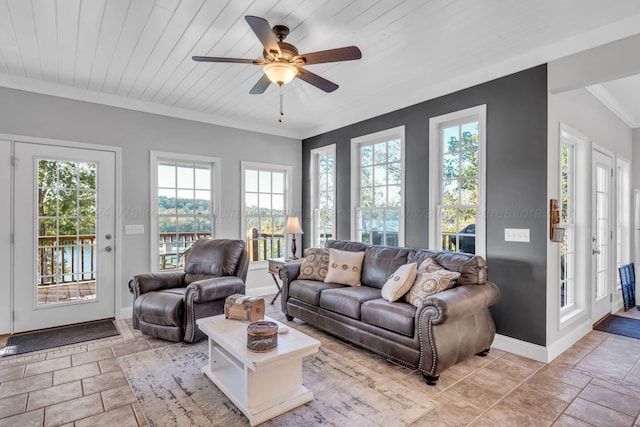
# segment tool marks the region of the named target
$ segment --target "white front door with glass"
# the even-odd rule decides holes
[[[15,143],[14,264],[13,294],[14,298],[13,332],[21,332],[114,317],[115,305],[115,152],[65,147],[31,143]]]

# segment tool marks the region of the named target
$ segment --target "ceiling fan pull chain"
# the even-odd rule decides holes
[[[282,117],[284,116],[283,109],[283,85],[279,85],[280,87],[280,112],[279,123],[282,123]]]

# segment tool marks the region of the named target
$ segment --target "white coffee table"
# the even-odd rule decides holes
[[[283,324],[265,316],[265,320],[276,322],[280,328],[286,327],[290,332],[278,335],[278,345],[274,350],[264,353],[257,353],[249,351],[246,346],[248,321],[226,319],[224,314],[196,320],[198,326],[209,338],[209,364],[203,367],[202,371],[245,415],[253,426],[261,423],[308,402],[313,400],[313,393],[302,385],[302,358],[317,352],[320,345],[319,341]]]

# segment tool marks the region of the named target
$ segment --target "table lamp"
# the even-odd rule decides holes
[[[292,255],[291,259],[297,259],[296,252],[297,248],[296,247],[296,234],[303,234],[303,230],[302,230],[297,216],[288,216],[285,228],[285,234],[292,234],[292,240],[291,247]]]

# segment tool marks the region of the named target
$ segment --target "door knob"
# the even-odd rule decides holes
[[[594,249],[592,251],[593,254],[600,254],[600,250]]]
[[[106,252],[110,252],[112,251],[112,247],[110,246],[106,246],[105,249]]]

